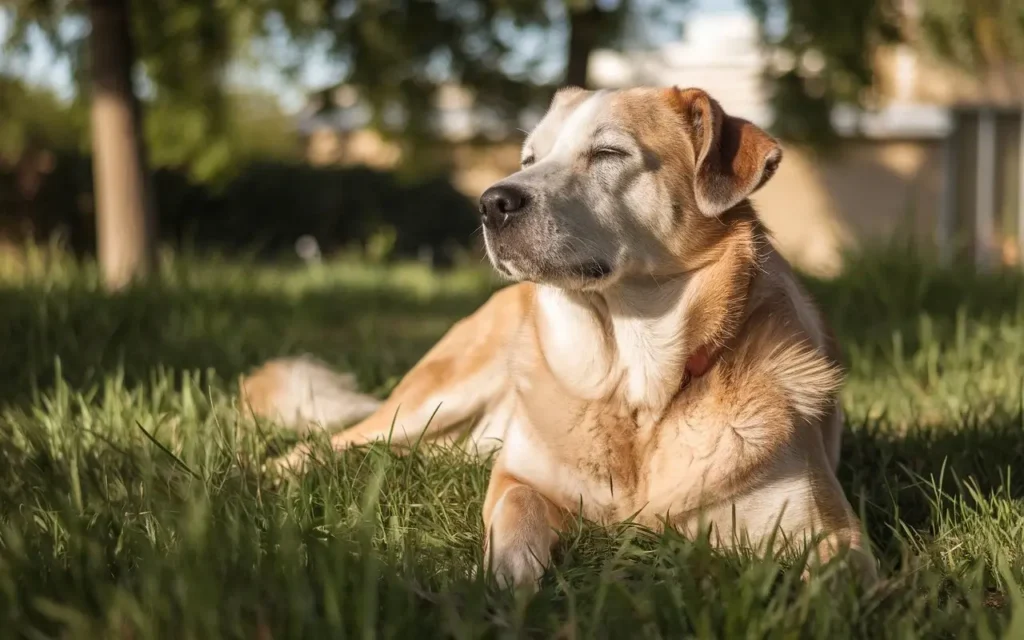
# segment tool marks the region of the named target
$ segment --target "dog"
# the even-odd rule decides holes
[[[577,516],[602,524],[631,520],[658,530],[668,526],[690,535],[708,531],[716,545],[764,544],[808,550],[808,570],[842,551],[869,584],[878,577],[869,543],[836,478],[843,418],[836,396],[844,378],[829,330],[790,268],[773,247],[748,198],[771,178],[783,157],[779,143],[756,125],[725,113],[719,103],[702,90],[671,87],[592,91],[562,88],[522,147],[522,169],[488,188],[480,199],[484,243],[494,270],[515,283],[497,292],[478,311],[454,325],[382,402],[358,393],[354,382],[307,358],[269,361],[242,382],[241,403],[254,414],[296,426],[360,421],[330,438],[334,450],[386,439],[394,447],[458,440],[480,452],[498,449],[483,507],[485,561],[494,575],[516,586],[534,584],[544,572],[560,533]],[[300,469],[311,448],[302,444],[275,464]]]

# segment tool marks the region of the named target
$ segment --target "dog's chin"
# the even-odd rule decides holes
[[[513,261],[503,259],[499,258],[488,252],[489,259],[494,270],[504,279],[515,282],[522,281],[528,279],[516,267]]]
[[[615,280],[615,269],[608,261],[597,259],[567,261],[563,264],[552,264],[536,262],[530,260],[505,258],[488,251],[491,264],[500,276],[512,281],[528,281],[574,291],[593,291],[603,289]]]
[[[597,258],[579,262],[572,262],[565,266],[558,266],[547,271],[537,279],[537,281],[564,289],[578,291],[598,291],[605,288],[615,281],[616,269],[608,262]]]

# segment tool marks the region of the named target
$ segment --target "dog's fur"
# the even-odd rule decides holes
[[[782,156],[777,142],[752,124],[729,116],[703,90],[645,89],[609,91],[562,90],[523,147],[523,169],[491,188],[516,190],[525,202],[512,223],[484,228],[487,252],[496,270],[519,283],[500,291],[475,313],[457,324],[407,375],[383,404],[356,393],[348,380],[309,360],[273,360],[242,382],[246,410],[297,425],[339,422],[364,413],[365,419],[331,438],[336,450],[389,437],[393,446],[452,440],[467,433],[469,445],[484,451],[501,444],[483,509],[489,559],[495,574],[519,585],[539,578],[566,519],[577,515],[604,524],[631,518],[657,529],[668,524],[691,534],[707,523],[717,544],[813,541],[816,558],[824,560],[846,547],[867,579],[874,578],[874,561],[835,475],[843,420],[835,396],[843,378],[825,325],[785,262],[773,249],[747,198],[772,175]],[[298,467],[310,450],[302,445],[278,463]]]

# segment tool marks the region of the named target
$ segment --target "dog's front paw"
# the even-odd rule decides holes
[[[485,565],[500,585],[519,589],[535,589],[551,560],[551,552],[548,544],[529,545],[520,539],[503,545],[495,545],[492,552],[485,551]]]

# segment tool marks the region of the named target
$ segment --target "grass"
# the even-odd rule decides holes
[[[459,455],[395,457],[380,447],[351,452],[317,466],[298,482],[277,487],[260,473],[264,456],[288,442],[269,425],[253,426],[233,405],[238,376],[267,357],[310,352],[358,374],[366,389],[383,395],[452,322],[478,305],[495,285],[482,269],[438,275],[410,266],[383,268],[341,262],[314,268],[169,260],[157,281],[116,296],[99,291],[93,269],[36,254],[26,264],[0,264],[0,628],[2,637],[218,638],[355,637],[821,637],[1024,637],[1024,414],[1024,279],[1012,274],[978,277],[965,272],[936,270],[915,259],[884,254],[859,260],[837,281],[808,283],[843,341],[851,376],[842,398],[849,417],[840,480],[871,533],[887,581],[879,591],[863,594],[838,567],[808,585],[799,581],[800,567],[771,557],[722,553],[674,534],[657,535],[626,525],[605,530],[582,524],[566,535],[539,593],[531,598],[501,590],[473,571],[481,562],[479,514],[488,465]]]

